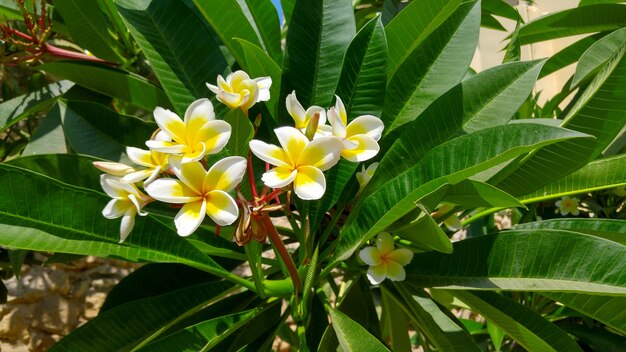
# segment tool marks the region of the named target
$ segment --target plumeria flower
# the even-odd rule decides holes
[[[109,196],[113,198],[105,207],[102,212],[103,216],[108,219],[114,219],[122,217],[120,229],[120,243],[126,239],[134,226],[136,213],[142,216],[148,215],[140,210],[153,199],[139,191],[133,184],[122,182],[119,178],[109,175],[101,175],[100,179],[102,188]]]
[[[359,256],[366,264],[370,266],[367,272],[367,276],[370,282],[374,285],[379,285],[386,277],[393,281],[402,281],[407,277],[403,266],[409,264],[413,257],[413,253],[409,250],[404,248],[394,249],[394,242],[392,236],[386,232],[382,232],[377,237],[375,246],[366,247],[359,252]]]
[[[226,105],[231,109],[241,108],[245,111],[249,110],[256,102],[263,101],[267,101],[271,98],[269,89],[272,83],[271,77],[263,77],[251,79],[246,72],[240,70],[228,75],[226,79],[219,75],[217,81],[217,85],[212,85],[207,82],[207,87],[216,95],[218,100]]]
[[[371,164],[366,169],[364,165],[362,165],[362,171],[356,173],[356,177],[360,187],[358,191],[362,191],[370,181],[379,165],[378,161],[373,163]]]
[[[175,225],[180,236],[187,236],[192,234],[200,225],[207,214],[217,225],[224,226],[232,224],[238,218],[238,208],[233,198],[227,193],[233,189],[242,181],[247,164],[244,158],[237,156],[223,158],[206,171],[200,162],[183,163],[176,158],[170,158],[171,167],[178,179],[171,178],[167,179],[163,178],[156,180],[146,187],[146,192],[155,199],[165,202],[184,205],[175,217]]]
[[[327,120],[325,108],[317,106],[312,106],[305,110],[297,99],[295,91],[294,91],[286,97],[286,104],[287,110],[295,122],[295,128],[304,133],[316,114],[318,114],[319,118],[317,122],[317,126],[314,138],[332,135],[331,127],[325,124]]]
[[[561,215],[564,216],[570,213],[573,215],[579,215],[578,205],[580,200],[574,197],[571,198],[567,196],[563,196],[561,200],[557,201],[555,204],[557,208],[556,212],[560,212]]]
[[[282,188],[293,182],[295,192],[301,199],[310,200],[321,198],[325,191],[326,185],[325,177],[322,172],[332,167],[339,161],[342,145],[340,141],[333,137],[320,137],[310,142],[300,131],[292,127],[282,127],[274,130],[282,148],[257,140],[253,140],[249,143],[251,151],[262,160],[276,167],[263,174],[262,179],[266,186],[273,188]]]
[[[137,171],[132,167],[122,163],[112,162],[97,161],[93,163],[94,167],[110,175],[115,176],[122,177],[129,174],[133,173]]]
[[[133,172],[122,177],[122,181],[132,183],[138,182],[144,180],[144,187],[148,185],[158,177],[160,173],[167,171],[169,167],[168,158],[168,154],[163,153],[152,150],[144,150],[133,147],[127,147],[126,152],[129,158],[136,164],[146,167],[146,169]]]
[[[383,122],[378,118],[372,115],[363,115],[356,118],[348,124],[346,111],[342,101],[337,95],[336,97],[336,105],[329,110],[328,115],[329,120],[332,126],[332,134],[342,140],[344,147],[341,156],[350,161],[355,162],[360,162],[370,159],[376,155],[380,149],[377,142],[381,137],[384,126]]]
[[[169,141],[158,138],[146,142],[147,147],[155,151],[170,154],[182,155],[182,163],[186,163],[201,160],[205,155],[219,153],[227,143],[231,133],[231,127],[226,121],[216,120],[212,104],[208,99],[199,99],[192,103],[186,111],[183,120],[172,111],[157,107],[154,112],[154,118],[162,133],[170,139]]]

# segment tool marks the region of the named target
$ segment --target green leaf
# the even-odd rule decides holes
[[[253,137],[254,133],[254,128],[247,115],[240,109],[230,110],[224,118],[223,120],[229,123],[232,129],[231,135],[226,146],[230,152],[231,155],[238,155],[247,158],[249,150],[248,143]]]
[[[596,218],[578,219],[565,218],[563,219],[555,219],[519,224],[513,228],[517,230],[527,230],[550,229],[565,230],[583,233],[607,239],[621,244],[626,246],[626,221],[614,219],[600,219]]]
[[[408,331],[409,319],[402,306],[395,301],[386,290],[381,290],[381,320],[383,341],[387,341],[393,351],[407,351],[411,349],[411,344]]]
[[[567,195],[591,192],[626,185],[626,154],[622,154],[611,157],[599,159],[591,162],[573,173],[544,186],[533,192],[517,198],[525,204],[556,198]]]
[[[525,206],[514,197],[488,184],[482,182],[471,180],[464,180],[458,184],[451,186],[447,191],[443,199],[444,202],[462,206],[466,208],[491,207],[501,207],[505,208],[514,207],[518,207],[525,208]]]
[[[259,37],[263,42],[265,50],[272,58],[276,63],[280,63],[282,58],[281,41],[281,28],[277,9],[271,1],[245,0],[245,4],[240,0],[238,2]]]
[[[501,329],[494,323],[490,320],[488,320],[487,323],[487,330],[489,334],[492,343],[497,352],[501,350],[502,343],[504,339],[504,331]]]
[[[119,220],[107,220],[100,214],[109,198],[98,192],[65,184],[34,172],[1,163],[0,170],[0,245],[10,248],[112,257],[133,261],[175,262],[187,264],[221,276],[230,275],[210,258],[176,234],[172,224],[165,225],[156,216],[138,217],[133,231],[125,243],[119,244]]]
[[[471,1],[462,5],[440,26],[406,57],[396,71],[391,71],[385,98],[382,119],[386,126],[386,134],[401,126],[417,118],[420,113],[437,98],[462,80],[466,73],[473,56],[478,38],[480,14],[480,2]]]
[[[501,0],[482,0],[481,7],[482,5],[482,10],[494,15],[512,20],[516,22],[524,22],[520,15],[516,8],[511,5],[505,1]]]
[[[58,154],[68,153],[67,143],[62,125],[62,115],[65,114],[65,108],[60,104],[54,104],[43,119],[41,121],[32,135],[30,140],[22,153],[22,156],[53,153],[60,153]]]
[[[93,190],[97,190],[101,188],[99,178],[102,172],[95,168],[92,163],[101,160],[93,157],[70,154],[44,154],[40,155],[25,156],[6,162],[6,164],[31,171],[65,183],[79,187]]]
[[[626,313],[623,308],[626,304],[626,297],[622,296],[613,297],[609,296],[588,295],[576,293],[556,292],[542,292],[541,295],[561,303],[566,306],[597,320],[615,329],[621,333],[626,335],[626,320],[624,316]]]
[[[587,81],[604,66],[617,51],[626,44],[626,27],[611,33],[598,40],[587,49],[580,58],[570,86],[572,87],[576,87]]]
[[[37,69],[59,76],[74,82],[77,84],[106,95],[128,101],[129,102],[148,111],[152,111],[157,106],[167,108],[171,108],[171,104],[163,91],[148,81],[143,77],[120,70],[99,64],[89,62],[73,61],[56,61],[37,66]]]
[[[417,294],[415,289],[403,283],[390,286],[382,286],[382,289],[388,293],[405,311],[413,322],[416,329],[422,332],[426,336],[426,341],[422,341],[422,344],[434,345],[437,350],[448,351],[480,351],[480,349],[474,342],[470,335],[444,312],[440,306],[423,292]]]
[[[370,289],[370,285],[366,281],[364,276],[360,276],[351,285],[344,294],[341,300],[337,306],[337,310],[349,317],[354,322],[358,324],[375,338],[380,338],[380,324],[377,313],[376,308]],[[336,332],[339,336],[339,332],[335,329]]]
[[[453,14],[461,4],[461,0],[439,0],[435,1],[415,1],[411,2],[387,24],[385,29],[389,53],[389,77],[392,77],[398,68],[421,43],[428,36]]]
[[[211,26],[215,32],[231,53],[239,63],[245,62],[245,57],[242,48],[234,38],[240,38],[260,47],[265,47],[261,42],[255,29],[246,16],[244,9],[241,2],[236,0],[193,0],[193,2],[206,20]],[[177,27],[180,28],[180,23]]]
[[[605,31],[611,31],[626,26],[626,5],[616,4],[599,4],[570,9],[546,15],[528,23],[519,29],[519,40],[523,45],[547,40],[581,34]]]
[[[73,86],[73,83],[68,81],[61,81],[53,83],[42,89],[25,94],[3,102],[0,105],[0,132],[2,132],[16,123],[26,118],[30,115],[44,109],[53,103],[58,96],[64,93]]]
[[[340,63],[356,31],[352,6],[349,0],[309,0],[307,1],[297,1],[294,8],[287,35],[280,101],[284,101],[285,96],[295,90],[299,101],[305,108],[311,105],[329,106],[331,101],[341,73],[341,67]],[[286,113],[286,109],[281,103],[281,117],[286,121],[292,120]]]
[[[218,300],[231,291],[232,284],[225,282],[210,282],[177,290],[151,298],[136,300],[104,312],[94,319],[77,329],[53,346],[49,351],[75,351],[86,350],[93,351],[130,350],[155,338],[163,329],[177,321],[181,316],[188,315]]]
[[[532,351],[582,351],[575,341],[566,333],[531,309],[497,293],[473,291],[456,290],[448,292],[470,306],[471,310],[486,318],[489,322],[493,323],[527,350]]]
[[[354,321],[344,313],[329,307],[328,311],[331,317],[332,325],[341,346],[345,351],[361,351],[366,352],[370,351],[374,352],[385,351],[389,351],[379,340],[372,335],[363,327]]]
[[[452,243],[448,237],[433,218],[427,212],[422,212],[421,216],[414,221],[392,231],[403,238],[412,242],[415,246],[424,251],[433,250],[444,253],[452,253],[453,249]]]
[[[385,34],[379,16],[370,21],[359,31],[350,44],[346,53],[336,94],[341,98],[346,108],[349,120],[362,115],[369,115],[380,116],[382,109],[382,101],[380,97],[384,95],[386,84],[386,51]],[[339,164],[327,172],[327,190],[321,200],[311,203],[310,216],[313,232],[317,228],[324,215],[341,197],[346,186],[353,176],[359,165],[342,159]]]
[[[589,350],[612,352],[621,352],[626,343],[626,339],[624,336],[613,333],[601,327],[590,327],[574,323],[562,323],[560,325],[562,329],[579,340],[581,345],[585,345],[588,346]]]
[[[538,78],[542,78],[565,67],[578,61],[581,55],[593,44],[603,37],[607,33],[599,33],[583,38],[566,47],[555,54],[548,58]]]
[[[123,0],[116,0],[117,7],[128,28],[150,63],[164,90],[178,113],[182,115],[194,100],[207,96],[209,92],[206,82],[214,83],[218,75],[223,74],[227,69],[227,63],[218,45],[214,40],[214,33],[204,22],[199,14],[182,1],[163,1],[143,0],[139,1]]]
[[[483,130],[459,137],[435,147],[418,162],[405,171],[401,171],[392,178],[371,192],[369,196],[360,199],[342,231],[338,246],[333,260],[342,260],[350,256],[359,246],[398,219],[416,207],[413,203],[446,183],[455,184],[473,175],[531,150],[568,138],[584,137],[585,135],[556,127],[539,124],[517,123]],[[393,169],[401,165],[386,164],[386,168],[393,174]],[[382,161],[379,169],[383,166]]]
[[[626,90],[616,88],[626,85],[626,58],[624,58],[625,46],[620,51],[614,55],[608,63],[588,86],[580,98],[576,100],[561,124],[561,126],[590,135],[596,138],[581,140],[560,142],[537,151],[511,164],[499,175],[490,182],[502,190],[515,196],[524,195],[534,191],[540,187],[565,176],[579,169],[595,158],[610,144],[626,123]]]
[[[497,19],[492,15],[484,11],[481,11],[481,20],[480,25],[481,27],[496,30],[505,32],[507,31]]]
[[[242,48],[245,59],[241,64],[252,77],[260,77],[269,76],[272,80],[272,84],[270,88],[270,100],[265,102],[273,118],[277,121],[278,115],[279,105],[283,103],[279,101],[281,82],[281,68],[269,57],[267,53],[257,46],[243,39],[235,38],[236,40]]]
[[[451,289],[507,290],[522,291],[560,291],[612,295],[624,295],[626,291],[626,279],[621,268],[626,257],[626,247],[617,243],[600,238],[570,231],[541,229],[533,231],[512,230],[468,239],[454,243],[454,253],[447,255],[435,252],[420,253],[415,255],[411,263],[406,267],[407,281],[422,287],[439,287]]]
[[[122,63],[126,60],[121,54],[117,44],[116,40],[107,29],[108,28],[107,17],[100,9],[97,1],[92,1],[84,2],[77,0],[58,0],[54,2],[54,8],[61,16],[74,42],[93,53],[95,56],[108,61],[118,63]]]

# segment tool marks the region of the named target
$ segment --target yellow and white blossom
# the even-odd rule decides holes
[[[347,123],[347,114],[342,100],[336,95],[336,104],[328,112],[328,118],[332,127],[332,134],[342,140],[344,146],[342,151],[341,156],[350,161],[357,162],[368,160],[375,156],[378,152],[380,148],[377,142],[381,137],[384,126],[383,122],[377,117],[370,115],[362,115]]]
[[[177,158],[170,158],[171,168],[178,178],[162,178],[156,180],[146,187],[147,193],[155,199],[169,203],[184,204],[176,216],[174,220],[179,236],[190,236],[200,225],[207,214],[217,225],[224,226],[232,224],[238,218],[238,208],[233,198],[227,193],[233,189],[242,181],[247,164],[244,158],[237,156],[223,158],[206,171],[200,162],[181,163]]]
[[[251,151],[262,160],[276,167],[263,174],[262,179],[267,186],[273,188],[282,188],[293,182],[295,193],[302,199],[309,200],[321,198],[325,191],[326,185],[325,177],[322,172],[334,166],[339,161],[342,143],[334,137],[320,137],[310,142],[300,131],[292,127],[282,127],[274,130],[277,136],[282,148],[257,140],[253,140],[249,143]]]
[[[557,201],[555,204],[557,208],[556,212],[560,212],[562,216],[568,215],[570,213],[573,215],[579,215],[578,205],[580,200],[574,197],[571,198],[567,196],[563,196],[561,200]]]
[[[356,178],[360,186],[359,191],[363,190],[369,182],[370,181],[379,165],[378,161],[371,164],[370,164],[366,169],[364,165],[362,165],[362,171],[356,173]]]
[[[312,106],[305,110],[297,99],[295,91],[294,91],[286,97],[286,107],[288,112],[295,122],[295,128],[304,133],[316,114],[318,115],[317,127],[315,131],[314,138],[332,135],[331,127],[325,124],[327,120],[325,108],[317,106]]]
[[[126,147],[126,153],[128,156],[135,164],[146,167],[146,169],[133,172],[122,177],[122,181],[132,183],[138,182],[144,180],[144,186],[148,185],[158,177],[160,173],[165,172],[169,168],[168,159],[168,154],[163,153],[153,150],[145,150],[133,147]]]
[[[110,175],[115,176],[122,177],[137,171],[137,170],[132,167],[122,163],[101,161],[93,162],[94,167]]]
[[[217,85],[212,85],[207,82],[207,87],[215,94],[218,100],[226,105],[231,109],[241,108],[245,111],[249,110],[256,102],[263,101],[268,101],[270,98],[270,88],[272,81],[270,77],[262,77],[251,79],[246,72],[240,70],[228,75],[226,79],[219,75],[217,81]]]
[[[139,191],[133,184],[122,182],[119,178],[109,175],[101,175],[100,179],[102,188],[109,196],[113,198],[105,207],[102,212],[103,216],[108,219],[114,219],[122,217],[120,229],[120,242],[124,241],[134,227],[135,220],[134,218],[136,214],[143,216],[148,214],[140,210],[153,199]]]
[[[390,234],[386,232],[382,232],[377,237],[375,246],[366,247],[359,252],[359,256],[366,264],[370,266],[367,272],[367,276],[370,282],[374,285],[379,285],[386,277],[393,281],[402,281],[407,277],[403,266],[409,264],[413,257],[413,253],[409,250],[404,248],[395,249],[394,242]]]
[[[162,133],[171,140],[156,139],[147,141],[146,145],[154,151],[182,156],[182,163],[186,163],[201,160],[205,155],[219,153],[227,143],[231,133],[231,127],[226,121],[216,120],[212,104],[208,99],[199,99],[192,103],[185,112],[184,120],[170,110],[157,107],[154,112],[154,118]]]

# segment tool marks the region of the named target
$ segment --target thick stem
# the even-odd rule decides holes
[[[260,217],[261,222],[278,253],[288,270],[292,280],[294,286],[296,297],[302,289],[302,283],[299,276],[297,269],[293,260],[286,248],[275,228],[271,220],[267,214]]]

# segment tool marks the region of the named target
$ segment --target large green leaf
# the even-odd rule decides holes
[[[374,352],[389,351],[379,340],[372,335],[363,327],[357,323],[348,316],[338,310],[329,308],[329,312],[334,330],[341,346],[346,351],[370,351]]]
[[[32,135],[21,156],[55,153],[59,153],[60,154],[69,152],[65,135],[62,125],[62,115],[65,114],[65,110],[62,106],[62,104],[54,104],[50,109],[45,117],[41,121]]]
[[[163,91],[148,81],[143,77],[120,70],[99,64],[89,62],[73,61],[59,61],[44,64],[36,67],[49,73],[72,81],[79,85],[83,86],[99,93],[125,100],[148,111],[152,111],[157,106],[168,108],[172,107],[169,100]]]
[[[341,98],[346,108],[349,120],[362,115],[369,115],[380,116],[382,109],[382,101],[380,97],[384,95],[386,84],[386,51],[385,34],[379,17],[368,22],[358,33],[350,44],[346,53],[336,94]],[[327,172],[327,190],[321,200],[311,204],[310,212],[312,231],[316,229],[325,213],[338,201],[347,185],[353,176],[358,164],[344,160]]]
[[[190,103],[199,98],[207,96],[208,92],[206,82],[215,83],[218,75],[223,74],[227,69],[227,63],[218,45],[214,40],[214,33],[204,22],[199,15],[182,1],[163,1],[143,0],[139,1],[123,0],[116,0],[118,9],[133,36],[147,58],[166,93],[179,114],[184,113]]]
[[[271,1],[245,0],[245,4],[241,0],[237,0],[242,8],[244,13],[262,41],[266,52],[270,55],[275,62],[280,63],[282,58],[281,41],[281,28],[277,9]]]
[[[626,259],[626,246],[600,238],[570,231],[542,229],[531,231],[513,230],[467,239],[454,244],[454,253],[447,255],[435,252],[416,254],[410,264],[405,267],[407,274],[407,281],[422,287],[443,287],[453,289],[508,290],[523,291],[558,291],[613,295],[626,295],[626,276],[623,270],[623,264]]]
[[[465,303],[475,312],[481,315],[491,323],[495,324],[522,346],[529,351],[582,351],[576,342],[566,333],[531,309],[497,293],[487,292],[457,290],[447,292]]]
[[[541,292],[542,295],[559,302],[568,307],[578,311],[603,323],[617,330],[623,334],[626,334],[626,312],[624,308],[626,305],[626,297],[622,296],[613,297],[609,296],[588,295],[584,294],[559,292]]]
[[[161,221],[169,221],[152,216],[138,217],[133,231],[125,243],[119,244],[119,221],[107,220],[100,213],[109,199],[98,192],[66,184],[29,170],[2,164],[0,168],[0,244],[10,248],[121,258],[130,261],[177,262],[190,265],[215,274],[231,276],[209,257],[180,237],[176,235],[172,225],[166,225]]]
[[[571,87],[576,87],[590,79],[593,74],[598,72],[620,48],[626,44],[626,27],[611,33],[603,37],[588,48],[580,58],[574,75],[571,83]]]
[[[581,55],[593,44],[605,35],[607,33],[599,33],[583,38],[566,47],[550,57],[547,60],[541,71],[539,78],[542,78],[565,67],[578,61]]]
[[[452,243],[446,234],[429,214],[424,212],[421,217],[412,222],[405,225],[400,228],[393,230],[393,233],[399,235],[403,238],[411,241],[414,246],[423,251],[433,250],[444,253],[452,253],[453,249]]]
[[[516,8],[511,5],[503,0],[482,0],[482,10],[494,15],[512,20],[516,22],[524,22],[520,15]]]
[[[100,58],[111,62],[120,63],[124,63],[124,58],[121,54],[115,38],[111,34],[106,28],[108,27],[107,18],[100,9],[97,1],[90,1],[86,2],[75,0],[56,0],[54,3],[54,8],[61,16],[66,27],[75,43],[90,51],[96,56]]]
[[[58,96],[64,93],[73,86],[73,83],[68,81],[61,81],[53,83],[42,89],[25,94],[3,102],[0,105],[0,132],[3,131],[32,114],[45,108],[53,103]]]
[[[589,85],[580,98],[576,100],[561,124],[564,127],[594,136],[594,139],[560,142],[537,151],[522,159],[513,163],[492,181],[497,187],[515,196],[527,194],[534,191],[540,187],[565,176],[579,169],[598,156],[611,142],[621,130],[626,123],[626,90],[621,89],[626,83],[626,58],[624,57],[625,47],[623,47],[612,58]]]
[[[413,1],[390,21],[387,25],[385,29],[389,51],[389,77],[391,77],[399,67],[422,41],[446,20],[461,4],[461,0],[437,0],[435,1]]]
[[[258,34],[253,26],[247,18],[245,11],[248,11],[246,3],[236,0],[193,0],[193,2],[216,33],[238,62],[245,62],[244,58],[244,54],[241,47],[234,38],[240,38],[252,43],[260,47],[264,47]]]
[[[272,80],[272,84],[270,88],[270,100],[265,102],[273,118],[277,120],[278,114],[278,108],[281,103],[279,98],[281,83],[281,75],[282,71],[280,67],[269,57],[267,53],[257,46],[249,42],[242,39],[236,38],[238,43],[242,46],[245,59],[241,64],[252,77],[258,77],[269,76]]]
[[[556,127],[539,124],[516,123],[482,130],[453,139],[434,148],[412,167],[402,171],[376,189],[367,197],[360,199],[342,231],[334,259],[339,260],[348,258],[359,246],[398,219],[416,207],[414,202],[443,185],[447,183],[456,184],[473,175],[531,150],[568,138],[584,137],[585,135]],[[394,165],[386,164],[386,168],[393,173]]]
[[[49,351],[79,351],[84,350],[95,351],[130,350],[153,339],[165,328],[185,315],[190,314],[220,299],[230,291],[232,284],[225,282],[209,282],[177,290],[151,298],[136,300],[106,311],[79,328],[52,347]]]
[[[621,244],[626,246],[626,220],[608,219],[588,218],[584,219],[568,218],[556,219],[519,224],[514,227],[517,230],[557,229],[562,230],[566,230],[589,234],[607,239]]]
[[[626,184],[626,154],[595,160],[573,173],[544,186],[533,192],[518,198],[525,204],[559,197],[567,195],[590,192],[622,186]]]
[[[386,92],[382,117],[385,123],[387,133],[415,119],[429,105],[437,98],[462,80],[466,73],[473,56],[478,38],[480,15],[480,2],[471,1],[460,6],[450,17],[411,52],[398,68],[390,77]]]
[[[522,44],[528,44],[563,37],[596,32],[616,30],[626,25],[626,5],[616,4],[598,4],[588,6],[570,9],[559,12],[549,14],[530,22],[519,28],[519,39]]]
[[[465,180],[455,185],[451,186],[443,197],[442,201],[467,208],[473,208],[489,206],[498,207],[525,207],[517,199],[506,193],[488,184],[482,182],[471,180]]]
[[[340,63],[356,31],[352,6],[349,0],[301,0],[296,3],[290,23],[286,41],[286,52],[282,82],[280,101],[284,101],[285,96],[295,90],[299,101],[305,108],[311,105],[329,106],[332,99],[341,71]],[[285,121],[291,120],[288,116],[284,116]],[[286,108],[282,107],[281,111],[286,112]]]
[[[429,297],[422,292],[418,294],[414,288],[405,284],[398,284],[391,286],[383,286],[383,290],[389,294],[405,311],[413,322],[416,329],[422,332],[426,336],[426,341],[422,341],[423,344],[433,344],[438,350],[447,351],[480,351],[480,349],[474,342],[469,334],[445,313],[439,305]]]

